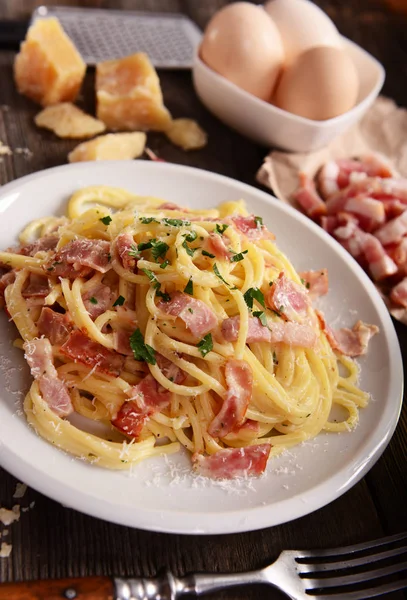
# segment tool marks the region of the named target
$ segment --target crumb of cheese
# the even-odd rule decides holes
[[[12,545],[5,542],[2,542],[0,550],[0,558],[7,558],[10,556],[12,549]]]
[[[93,136],[103,132],[106,128],[103,122],[87,114],[71,103],[66,102],[47,107],[35,116],[35,123],[38,127],[42,127],[51,130],[60,138],[85,138]]]
[[[10,147],[4,144],[0,141],[0,155],[12,155],[12,152]]]
[[[126,131],[149,130],[163,131],[170,125],[171,117],[164,105],[158,76],[147,55],[141,52],[116,60],[107,61],[97,64],[96,71],[97,116],[112,130]]]
[[[146,135],[141,132],[135,132],[133,133],[125,133],[107,134],[96,138],[87,142],[84,142],[75,147],[73,151],[68,156],[69,162],[105,160],[121,160],[137,158],[143,153],[146,141]]]
[[[6,509],[4,508],[0,508],[0,522],[4,524],[3,525],[7,526],[14,522],[14,521],[18,521],[20,518],[20,506],[18,505],[14,505],[11,510]]]
[[[180,118],[172,121],[165,133],[171,142],[176,145],[187,151],[203,148],[207,143],[207,133],[201,128],[197,122],[191,119],[184,118]]]
[[[65,101],[73,101],[79,92],[86,70],[86,65],[72,42],[63,29],[57,18],[47,18],[45,19],[37,19],[29,29],[25,40],[21,45],[20,51],[15,58],[14,67],[14,75],[18,91],[44,106]]]
[[[27,485],[23,483],[17,483],[16,486],[15,492],[14,492],[13,497],[14,499],[18,499],[23,498],[27,490]]]

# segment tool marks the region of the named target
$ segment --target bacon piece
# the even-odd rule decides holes
[[[186,378],[185,372],[181,369],[174,363],[163,355],[156,353],[156,358],[158,366],[163,373],[166,378],[177,384],[181,384]]]
[[[107,286],[101,283],[89,290],[83,294],[82,298],[86,309],[92,319],[95,319],[106,311],[109,307],[111,303],[112,299],[112,294],[111,289]]]
[[[133,352],[130,345],[130,339],[132,332],[125,329],[118,329],[113,332],[114,346],[117,353],[123,354],[127,356],[133,356]]]
[[[369,341],[375,334],[379,332],[379,328],[375,325],[370,325],[358,320],[352,329],[344,328],[337,330],[332,329],[326,322],[323,313],[316,311],[321,327],[325,334],[332,348],[333,349],[345,355],[353,357],[364,355],[367,351]]]
[[[97,370],[116,376],[118,376],[123,366],[124,361],[124,357],[106,348],[100,344],[92,340],[86,335],[80,331],[76,330],[71,333],[67,341],[60,347],[60,352],[75,362],[79,362]]]
[[[338,213],[337,220],[339,226],[334,229],[332,233],[338,240],[346,240],[350,239],[358,228],[358,221],[357,217],[346,212]]]
[[[116,417],[112,421],[113,425],[125,434],[131,437],[138,438],[147,419],[153,414],[160,411],[170,403],[171,397],[171,393],[160,385],[158,383],[150,373],[140,381],[137,385],[132,387],[128,393],[130,400],[125,402],[120,409]]]
[[[402,271],[407,273],[407,237],[405,237],[397,244],[386,247],[386,252],[398,266]]]
[[[286,320],[297,321],[303,319],[307,314],[309,304],[309,300],[307,294],[306,289],[291,280],[281,271],[278,278],[273,284],[267,294],[266,300],[269,306],[285,316]]]
[[[375,237],[384,245],[401,242],[403,236],[407,234],[407,210],[399,216],[389,221],[374,233]]]
[[[365,167],[367,175],[374,177],[389,178],[394,178],[397,174],[395,170],[385,156],[378,153],[372,153],[367,155],[363,155],[360,159],[362,166]]]
[[[49,339],[52,345],[56,345],[58,346],[64,343],[67,339],[72,329],[72,324],[68,314],[60,314],[48,307],[43,307],[39,318],[37,322],[38,331],[41,336],[44,336]]]
[[[251,317],[249,320],[248,334],[246,342],[249,344],[259,342],[268,342],[273,344],[282,342],[292,346],[312,347],[315,345],[317,338],[315,331],[310,326],[297,323],[285,322],[270,322],[268,327],[263,326],[258,318]],[[240,316],[234,316],[223,321],[221,330],[225,340],[233,342],[237,340],[240,323]]]
[[[327,214],[326,204],[317,192],[314,182],[305,173],[299,172],[299,187],[293,197],[300,205],[309,217],[314,218]]]
[[[362,218],[364,222],[364,230],[371,230],[385,222],[385,210],[384,205],[381,201],[365,196],[356,196],[347,200],[347,201],[344,207],[345,211],[355,214]]]
[[[321,226],[327,233],[332,234],[337,225],[337,220],[336,216],[324,216],[324,215],[320,217],[320,224]]]
[[[225,436],[227,441],[234,441],[240,439],[251,440],[255,437],[258,437],[260,433],[260,426],[258,421],[247,419],[243,424],[237,427],[233,430],[226,436]]]
[[[48,277],[62,278],[66,278],[72,280],[79,278],[84,278],[91,274],[93,270],[90,267],[73,264],[69,264],[64,261],[60,260],[60,256],[57,254],[55,254],[42,267],[47,273]]]
[[[117,252],[121,262],[124,269],[134,271],[138,260],[136,258],[128,253],[135,250],[135,244],[133,236],[129,233],[121,233],[116,239],[115,243]]]
[[[377,238],[370,234],[365,234],[364,238],[361,245],[361,248],[368,263],[369,269],[373,277],[377,281],[379,281],[394,274],[398,271],[398,267],[390,257],[386,253],[381,243]]]
[[[206,477],[218,479],[232,479],[236,478],[262,474],[266,467],[271,448],[269,443],[231,449],[223,449],[210,456],[203,456],[196,453],[193,457],[194,469],[201,475]]]
[[[317,177],[318,187],[321,194],[324,199],[326,199],[335,193],[339,191],[340,187],[339,185],[338,178],[340,173],[340,169],[336,161],[331,160],[327,162],[319,171]]]
[[[268,231],[266,227],[259,222],[254,215],[244,216],[238,215],[230,218],[236,228],[245,235],[249,238],[253,240],[266,239],[275,239],[275,235]]]
[[[329,285],[328,272],[326,268],[319,270],[315,271],[315,270],[304,271],[299,273],[300,277],[304,280],[309,293],[309,297],[314,298],[327,294],[329,290]]]
[[[48,279],[44,276],[38,275],[34,273],[30,273],[28,285],[22,293],[24,298],[35,297],[45,298],[49,294],[50,290],[49,283]]]
[[[208,429],[209,434],[215,437],[223,437],[242,424],[252,395],[253,385],[253,377],[251,369],[246,361],[234,359],[229,359],[225,366],[225,376],[227,388],[227,393],[220,410],[211,423]]]
[[[216,258],[224,260],[229,260],[231,256],[231,252],[227,247],[221,235],[215,233],[211,233],[205,241],[204,249],[210,253],[215,255]]]
[[[53,361],[52,347],[50,341],[45,338],[37,338],[29,342],[24,342],[25,357],[30,368],[32,376],[37,380],[43,399],[56,414],[61,417],[67,416],[73,412],[73,408],[67,388],[64,382],[59,379]]]
[[[203,301],[194,298],[182,292],[176,292],[168,302],[159,302],[158,307],[165,313],[182,319],[187,327],[195,337],[200,338],[204,336],[216,327],[217,323],[216,315],[212,311]]]
[[[379,193],[382,189],[382,184],[380,179],[368,177],[363,179],[351,182],[348,186],[340,190],[335,194],[329,197],[326,202],[326,206],[328,215],[334,215],[341,211],[343,211],[345,206],[349,199],[358,196],[364,196],[375,197],[374,194]]]
[[[42,251],[46,251],[55,250],[59,240],[59,237],[56,235],[49,235],[38,239],[34,243],[26,245],[22,247],[18,250],[18,253],[28,256],[34,256],[37,252]]]
[[[73,265],[76,270],[80,270],[81,267],[88,267],[96,270],[102,273],[106,273],[111,268],[110,263],[110,243],[106,240],[82,238],[70,241],[60,249],[54,260]]]
[[[397,304],[407,308],[407,277],[406,277],[396,285],[391,291],[390,295],[390,299]]]

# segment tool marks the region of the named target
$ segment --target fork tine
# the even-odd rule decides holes
[[[340,575],[327,578],[306,580],[307,591],[310,588],[314,588],[323,589],[332,587],[345,586],[350,584],[368,582],[371,580],[386,576],[405,571],[407,568],[407,561],[381,568],[350,575]]]
[[[395,542],[407,539],[407,532],[386,537],[376,540],[358,544],[331,549],[323,549],[298,551],[298,558],[315,558],[333,556],[338,556],[375,548]]]
[[[354,591],[350,592],[342,591],[338,593],[325,595],[316,595],[309,591],[306,593],[312,598],[313,596],[317,600],[365,600],[395,591],[401,590],[407,587],[407,577],[401,580],[362,590]]]
[[[389,558],[399,556],[407,552],[407,546],[403,546],[375,554],[371,554],[356,558],[352,558],[345,560],[340,560],[336,562],[322,563],[313,563],[309,564],[303,563],[298,563],[298,570],[301,575],[318,572],[346,569],[352,567],[361,566]]]

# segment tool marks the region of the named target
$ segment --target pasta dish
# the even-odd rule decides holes
[[[0,301],[20,334],[14,344],[23,349],[34,380],[23,402],[27,420],[39,435],[63,450],[103,467],[123,470],[152,455],[174,453],[185,447],[191,454],[194,468],[204,476],[228,478],[263,473],[269,458],[322,432],[346,432],[357,426],[359,410],[368,403],[368,394],[358,388],[358,367],[352,357],[363,354],[377,327],[358,321],[352,329],[332,330],[321,312],[313,308],[313,299],[328,292],[328,275],[325,269],[298,273],[277,246],[261,217],[249,214],[243,201],[226,202],[214,209],[191,210],[156,198],[137,196],[118,188],[98,186],[79,190],[69,199],[67,216],[41,218],[29,224],[20,234],[20,246],[0,252]],[[88,420],[98,422],[100,433],[89,433]]]

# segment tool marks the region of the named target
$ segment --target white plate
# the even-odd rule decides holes
[[[183,454],[146,461],[128,473],[104,470],[66,455],[35,435],[28,426],[20,408],[23,394],[31,381],[21,352],[11,346],[16,333],[3,311],[0,315],[0,390],[0,464],[29,485],[63,504],[94,516],[122,524],[156,531],[202,534],[241,532],[279,524],[302,516],[331,502],[357,482],[375,462],[388,443],[396,425],[401,405],[403,371],[398,341],[388,312],[371,282],[352,258],[327,234],[302,215],[267,194],[233,180],[207,172],[182,166],[134,161],[80,164],[58,167],[25,177],[3,187],[0,196],[0,243],[3,248],[15,243],[17,234],[26,223],[41,216],[62,212],[69,195],[80,187],[96,184],[117,185],[143,195],[155,195],[177,203],[196,207],[213,206],[222,201],[243,198],[252,212],[264,216],[265,223],[276,233],[279,247],[289,255],[298,269],[329,267],[331,286],[323,307],[331,323],[352,325],[358,317],[380,326],[380,334],[373,339],[367,356],[361,360],[361,386],[374,396],[367,408],[361,411],[360,424],[353,433],[325,434],[270,462],[265,477],[223,487],[218,483],[205,484],[190,474],[188,457]]]

